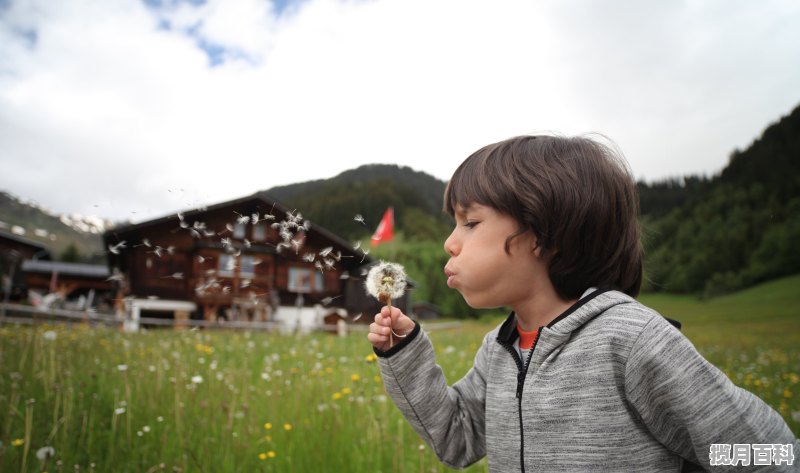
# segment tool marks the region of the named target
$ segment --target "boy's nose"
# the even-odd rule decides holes
[[[445,241],[444,244],[444,250],[451,256],[455,256],[457,253],[457,245],[452,233],[451,234]]]

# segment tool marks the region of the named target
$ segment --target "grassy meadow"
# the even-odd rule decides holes
[[[82,326],[26,326],[0,325],[0,472],[82,471],[125,472],[351,471],[356,472],[447,471],[404,421],[383,391],[377,364],[363,332],[341,337],[325,334],[287,336],[258,332],[183,331],[157,330],[134,334]],[[729,296],[704,301],[682,296],[644,295],[641,301],[684,324],[683,330],[704,356],[724,370],[733,381],[757,394],[782,414],[797,435],[800,431],[800,276],[787,278]],[[500,320],[489,318],[463,324],[461,328],[431,333],[439,361],[451,383],[467,372],[483,334]],[[486,471],[485,460],[466,471]]]

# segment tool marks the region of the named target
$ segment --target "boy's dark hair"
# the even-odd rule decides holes
[[[543,258],[549,259],[549,275],[556,292],[565,300],[578,299],[588,287],[611,287],[634,297],[638,295],[642,280],[642,249],[640,241],[638,192],[624,159],[610,147],[586,137],[520,136],[486,146],[471,155],[457,169],[448,184],[444,196],[444,210],[453,216],[457,207],[466,207],[473,203],[489,206],[515,219],[520,225],[519,230],[507,238],[505,248],[508,253],[511,239],[528,231],[535,235]]]

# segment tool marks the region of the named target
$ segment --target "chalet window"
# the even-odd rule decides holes
[[[288,289],[291,292],[300,293],[321,292],[324,290],[322,274],[309,268],[289,268]]]
[[[252,256],[241,255],[240,258],[240,275],[247,277],[253,277],[255,274],[255,258]]]
[[[221,254],[219,258],[219,262],[218,275],[225,277],[233,277],[236,265],[236,260],[234,256],[227,254]]]
[[[235,256],[227,254],[221,254],[219,260],[219,264],[218,275],[225,277],[233,277],[237,264],[237,259]],[[253,277],[255,274],[255,259],[253,256],[241,255],[238,262],[240,276],[247,277]]]
[[[261,242],[266,241],[267,235],[267,225],[263,223],[259,223],[254,226],[253,231],[253,240]]]
[[[241,239],[245,238],[246,229],[246,225],[243,223],[237,223],[234,228],[233,237],[237,239]]]

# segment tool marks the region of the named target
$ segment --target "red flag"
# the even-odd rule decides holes
[[[381,243],[393,240],[394,228],[394,223],[393,208],[389,207],[385,212],[375,232],[371,238],[371,245],[374,247]]]

